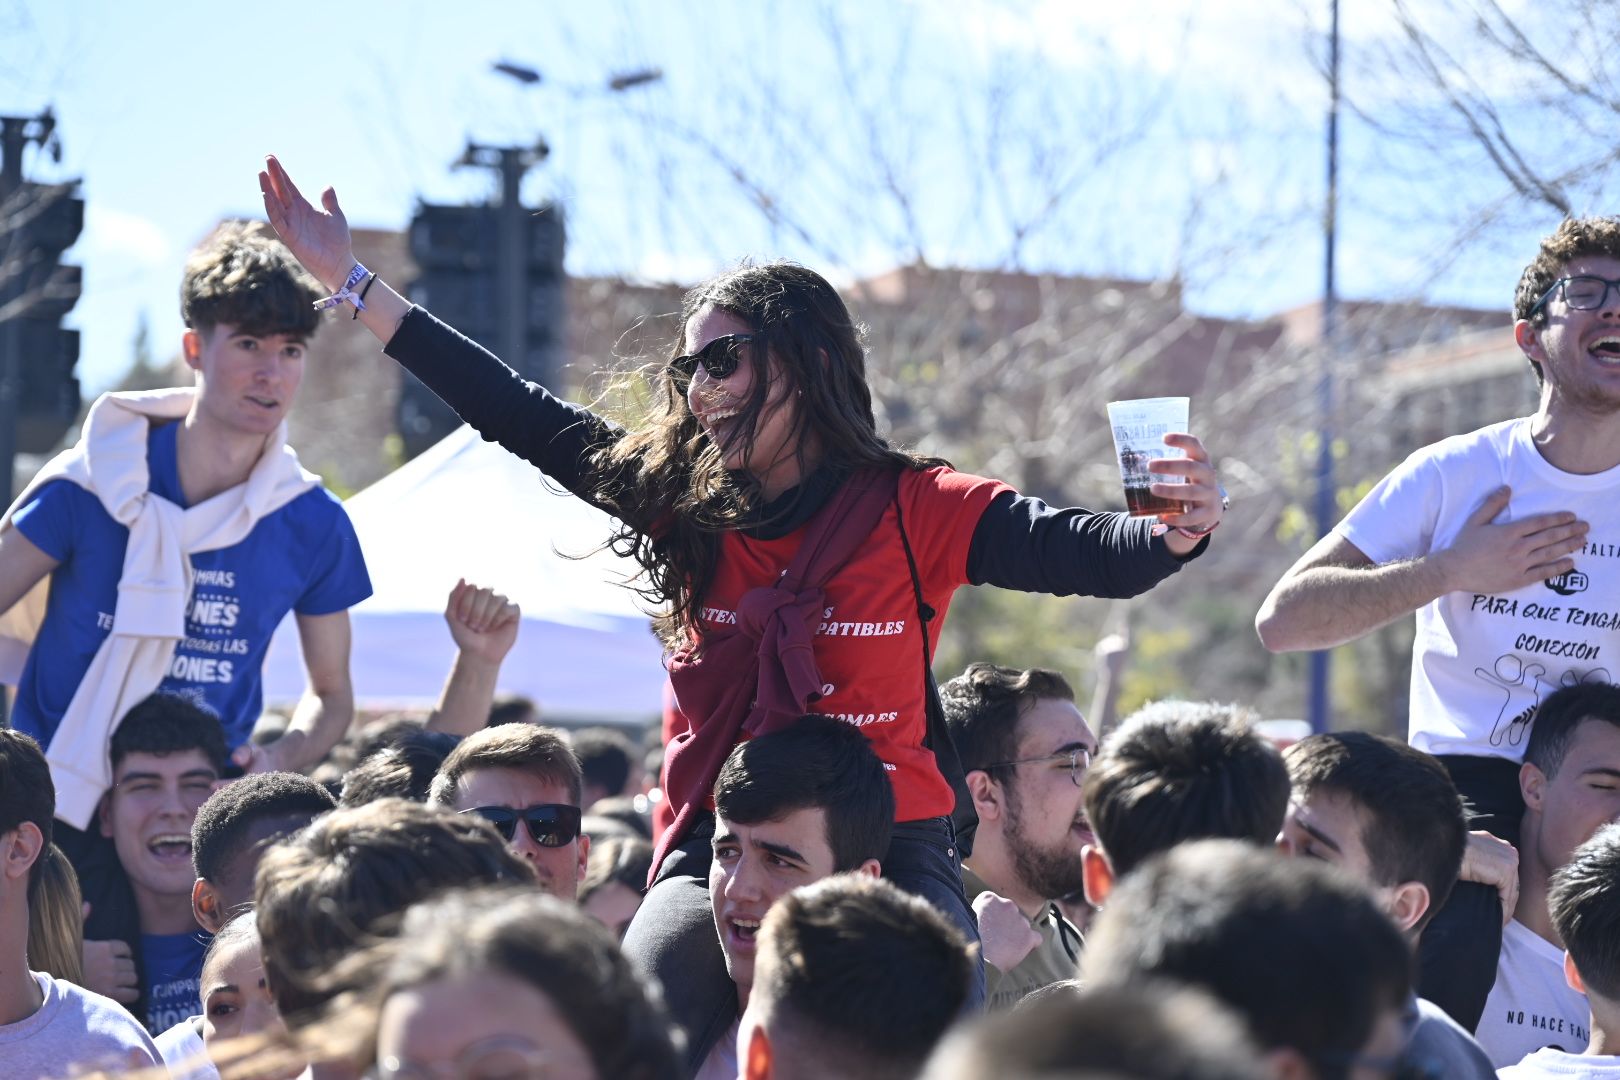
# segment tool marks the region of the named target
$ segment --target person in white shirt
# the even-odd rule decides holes
[[[1476,1034],[1495,1066],[1500,1069],[1545,1046],[1575,1053],[1588,1042],[1588,1004],[1584,995],[1570,986],[1564,975],[1564,942],[1549,910],[1549,887],[1554,873],[1570,861],[1575,850],[1603,826],[1620,817],[1620,686],[1605,683],[1575,686],[1558,691],[1543,703],[1532,726],[1520,780],[1525,803],[1519,865],[1520,889],[1513,920],[1505,930],[1497,975]]]
[[[50,842],[55,806],[55,790],[44,754],[33,738],[11,729],[0,729],[0,1069],[9,1080],[42,1080],[100,1069],[121,1073],[158,1065],[162,1062],[151,1039],[131,1015],[118,1004],[67,981],[29,970],[26,954],[29,920],[28,893],[41,854]]]
[[[1590,1036],[1581,1052],[1546,1046],[1498,1073],[1504,1080],[1538,1080],[1542,1078],[1620,1078],[1620,826],[1607,825],[1577,850],[1569,862],[1553,875],[1548,903],[1554,925],[1565,946],[1562,969],[1571,988],[1584,991],[1590,1006]]]
[[[1265,646],[1276,652],[1332,648],[1417,612],[1410,692],[1410,743],[1441,759],[1477,816],[1475,824],[1516,845],[1519,816],[1518,762],[1536,706],[1558,687],[1615,677],[1620,625],[1609,599],[1620,593],[1620,315],[1620,218],[1567,219],[1545,240],[1521,277],[1513,306],[1514,338],[1539,382],[1540,403],[1536,413],[1420,448],[1380,482],[1344,520],[1283,575],[1257,614],[1256,627]],[[1487,991],[1501,910],[1494,890],[1463,885],[1425,935],[1421,992],[1473,1028]]]

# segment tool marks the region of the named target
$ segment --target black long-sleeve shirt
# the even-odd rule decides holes
[[[1206,549],[1205,540],[1186,558],[1177,558],[1151,530],[1151,520],[1114,512],[1094,512],[1081,508],[1053,509],[1040,500],[1006,490],[990,503],[975,526],[968,558],[968,578],[973,583],[1048,594],[1126,598],[1144,593]],[[412,308],[384,350],[436,393],[483,436],[529,462],[576,495],[598,505],[585,469],[590,455],[619,438],[622,430],[584,407],[561,400],[418,306]],[[760,524],[747,531],[762,540],[780,537],[802,526],[838,487],[843,473],[825,467],[757,510]]]

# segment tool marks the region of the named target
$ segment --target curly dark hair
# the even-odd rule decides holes
[[[1538,327],[1545,326],[1547,316],[1544,307],[1532,318],[1530,311],[1564,273],[1568,264],[1581,257],[1597,255],[1620,259],[1620,217],[1565,218],[1553,233],[1542,240],[1536,256],[1523,271],[1516,291],[1513,312],[1515,320],[1528,320]],[[1544,380],[1544,373],[1538,361],[1528,359],[1539,384]]]
[[[755,428],[770,393],[770,379],[756,379],[727,440],[740,445],[717,447],[702,429],[688,405],[685,380],[663,368],[651,373],[651,413],[648,424],[597,451],[594,498],[624,522],[610,544],[616,552],[634,557],[646,575],[643,597],[670,608],[659,629],[671,641],[679,629],[694,637],[704,597],[712,584],[722,533],[739,527],[758,511],[762,492],[749,476],[724,468],[725,449],[752,453]],[[744,322],[756,336],[746,361],[760,366],[767,356],[775,361],[796,403],[793,437],[801,475],[811,472],[806,447],[820,446],[820,465],[842,470],[871,465],[920,470],[948,463],[895,448],[878,433],[866,373],[862,331],[833,287],[816,272],[787,261],[734,268],[692,289],[682,302],[681,327],[670,359],[689,351],[684,332],[690,318],[705,308],[724,310]],[[773,511],[785,518],[794,508],[786,505]]]
[[[181,314],[185,325],[206,335],[223,323],[240,332],[262,337],[277,333],[309,339],[319,325],[319,314],[312,305],[324,295],[320,287],[279,241],[246,223],[233,223],[221,227],[187,259],[181,289]]]

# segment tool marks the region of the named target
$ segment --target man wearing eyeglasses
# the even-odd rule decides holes
[[[959,752],[979,820],[972,851],[963,873],[965,893],[974,899],[986,960],[987,1008],[1006,1010],[1038,988],[1075,976],[1081,943],[1080,931],[1065,918],[1054,901],[1082,890],[1084,846],[1093,840],[1083,812],[1081,783],[1097,740],[1074,702],[1073,690],[1061,674],[1043,669],[1022,670],[977,662],[940,688],[941,699],[951,736]]]
[[[1513,334],[1540,384],[1540,406],[1533,415],[1490,426],[1420,449],[1380,482],[1342,522],[1282,577],[1256,615],[1259,636],[1271,651],[1322,649],[1348,642],[1414,611],[1417,615],[1410,698],[1410,743],[1439,758],[1477,814],[1477,824],[1516,845],[1524,807],[1518,784],[1519,763],[1536,706],[1558,687],[1617,678],[1620,655],[1620,454],[1620,218],[1568,219],[1545,241],[1518,283]],[[1477,1022],[1494,970],[1494,950],[1475,936],[1501,924],[1499,909],[1476,913],[1460,950],[1477,960],[1465,1001],[1434,985],[1427,971],[1421,989],[1469,1028]],[[1456,891],[1451,904],[1496,905],[1494,890],[1468,885]],[[1425,938],[1426,953],[1450,937],[1444,910]]]
[[[460,813],[484,817],[501,833],[514,853],[527,860],[537,873],[541,888],[562,900],[575,901],[579,883],[584,878],[590,838],[580,833],[582,776],[579,761],[562,733],[552,728],[518,724],[487,728],[467,737],[447,756],[432,784],[429,801]]]

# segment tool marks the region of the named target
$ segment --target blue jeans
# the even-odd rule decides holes
[[[714,923],[707,884],[712,852],[713,818],[705,816],[682,845],[670,852],[626,933],[623,948],[637,969],[661,985],[666,1005],[686,1037],[685,1059],[689,1072],[694,1072],[739,1014],[736,990],[727,972]],[[882,861],[883,876],[910,893],[931,902],[975,945],[980,941],[976,920],[962,889],[960,855],[948,817],[897,823],[888,853]],[[981,959],[965,1011],[981,1011],[985,1000],[985,981]]]

